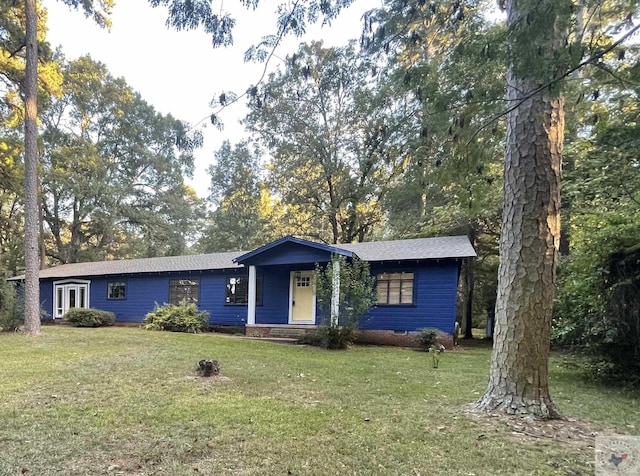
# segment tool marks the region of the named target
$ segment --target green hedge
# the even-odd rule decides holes
[[[93,327],[112,326],[115,322],[115,317],[114,313],[95,309],[73,308],[68,311],[62,318],[76,327]]]
[[[199,313],[196,304],[183,302],[177,305],[166,304],[162,306],[156,305],[155,309],[146,315],[144,321],[145,323],[144,328],[148,330],[160,330],[176,332],[195,333],[201,332],[207,327],[209,314],[205,311]]]

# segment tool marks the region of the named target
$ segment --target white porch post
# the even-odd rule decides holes
[[[340,293],[340,261],[335,257],[332,261],[333,274],[332,277],[332,285],[331,308],[331,327],[338,327],[339,310],[340,302],[339,303]]]
[[[247,325],[255,325],[256,298],[256,269],[255,265],[250,265],[249,268],[248,296],[247,317]]]

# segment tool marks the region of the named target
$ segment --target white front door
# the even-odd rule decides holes
[[[59,283],[54,283],[54,318],[62,318],[69,309],[76,308],[89,308],[89,282],[63,282]]]
[[[291,275],[289,324],[315,324],[315,319],[316,303],[315,294],[314,271],[291,272]]]

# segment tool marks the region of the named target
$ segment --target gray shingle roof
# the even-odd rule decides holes
[[[467,236],[452,236],[448,237],[422,238],[415,239],[369,242],[336,245],[339,247],[353,252],[361,259],[367,261],[387,261],[432,259],[447,258],[456,258],[475,257],[476,254]]]
[[[40,278],[56,278],[128,274],[215,270],[241,267],[234,259],[248,253],[243,251],[210,254],[108,261],[79,263],[62,265],[40,271]],[[394,261],[451,258],[475,257],[476,253],[465,235],[451,237],[425,238],[332,245],[352,252],[365,261]],[[23,279],[23,276],[10,279]]]
[[[235,268],[241,267],[232,260],[244,252],[226,252],[213,254],[150,258],[66,264],[39,271],[40,278],[58,278],[78,276],[89,276],[123,274],[155,273],[164,272],[195,271]]]

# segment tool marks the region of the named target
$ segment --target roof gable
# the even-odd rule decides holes
[[[326,262],[330,260],[333,254],[343,255],[349,257],[353,256],[353,252],[341,248],[337,245],[333,246],[306,240],[291,236],[287,236],[237,257],[234,261],[240,264],[249,265],[262,265],[295,264],[305,263]]]

